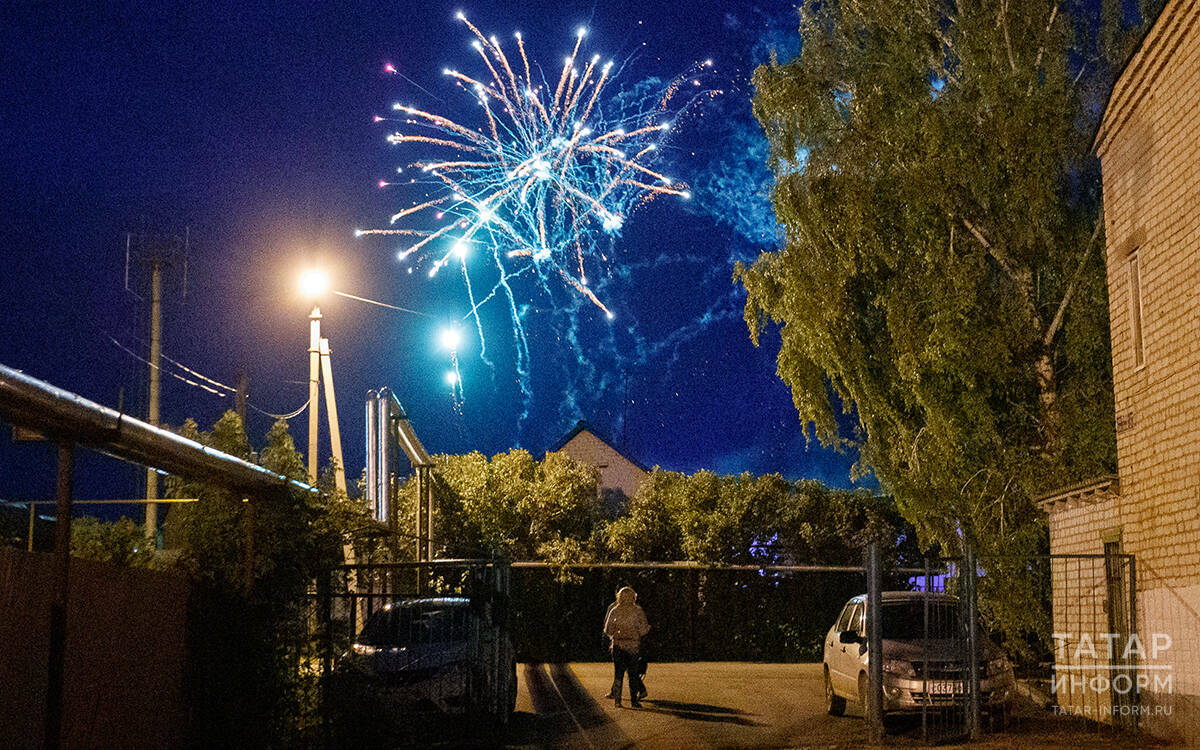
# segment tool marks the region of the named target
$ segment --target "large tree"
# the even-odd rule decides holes
[[[785,64],[775,60],[755,71],[754,111],[769,141],[775,184],[772,201],[784,234],[782,247],[735,271],[748,293],[744,316],[755,342],[766,325],[777,324],[782,337],[777,372],[790,387],[800,416],[825,444],[852,442],[926,542],[954,552],[968,538],[986,551],[1036,546],[1044,536],[1029,498],[1048,487],[1115,470],[1115,447],[1098,167],[1090,140],[1127,33],[1117,2],[1067,4],[1052,0],[969,2],[914,0],[805,0],[799,9],[802,54]],[[838,408],[852,415],[854,430],[839,429]]]

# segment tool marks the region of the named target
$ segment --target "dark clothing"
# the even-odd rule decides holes
[[[614,676],[611,694],[619,700],[622,692],[624,674],[628,671],[631,702],[636,702],[640,694],[644,689],[640,675],[640,659],[639,655],[614,646],[612,652],[614,671]]]

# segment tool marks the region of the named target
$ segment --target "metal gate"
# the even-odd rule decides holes
[[[1137,650],[1127,646],[1137,643],[1136,566],[1133,556],[1107,549],[1106,554],[977,558],[969,552],[961,557],[926,560],[922,573],[908,578],[907,591],[882,591],[878,552],[868,552],[868,590],[863,638],[865,652],[882,656],[868,659],[865,713],[877,738],[904,736],[930,742],[978,738],[989,730],[1021,731],[1022,725],[1055,721],[1081,724],[1095,732],[1117,734],[1137,730],[1140,711]]]
[[[514,710],[517,691],[515,654],[510,633],[509,565],[500,560],[441,560],[430,562],[351,565],[337,566],[318,582],[316,624],[321,634],[322,715],[330,747],[386,738],[396,745],[420,745],[435,740],[467,740],[473,728],[486,733],[493,724],[506,722]]]

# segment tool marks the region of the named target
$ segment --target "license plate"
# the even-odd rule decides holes
[[[929,694],[948,695],[962,693],[963,691],[961,683],[950,681],[932,681],[928,683],[928,690]]]

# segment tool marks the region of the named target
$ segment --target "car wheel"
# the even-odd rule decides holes
[[[843,697],[836,695],[833,689],[827,666],[824,670],[824,685],[826,710],[829,715],[840,716],[844,714],[846,706],[846,701]]]
[[[858,685],[858,698],[864,720],[869,724],[874,724],[873,710],[869,696],[869,680],[868,676],[865,672],[859,674]],[[880,722],[882,725],[882,717],[880,717]]]

